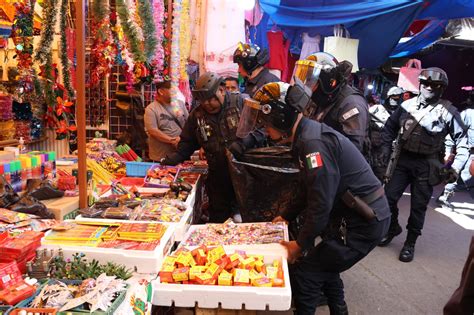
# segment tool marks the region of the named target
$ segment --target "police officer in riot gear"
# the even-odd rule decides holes
[[[243,153],[246,148],[250,148],[264,140],[265,136],[257,131],[250,134],[244,139],[238,139],[236,135],[242,104],[242,96],[238,93],[230,93],[225,91],[225,87],[222,85],[223,79],[215,73],[208,72],[199,77],[192,92],[194,98],[201,103],[191,113],[183,128],[176,153],[168,156],[160,162],[167,165],[175,165],[189,159],[193,152],[202,147],[205,152],[208,163],[208,176],[206,182],[206,186],[209,198],[209,222],[221,223],[231,216],[236,205],[236,200],[229,173],[226,155],[226,147],[236,156]]]
[[[387,197],[392,214],[392,221],[389,231],[380,244],[382,246],[389,244],[393,238],[401,233],[402,229],[398,222],[398,209],[397,204],[407,186],[410,185],[411,199],[410,214],[407,226],[407,237],[398,259],[403,262],[413,261],[416,241],[423,228],[427,205],[432,195],[433,187],[443,181],[452,181],[456,179],[461,165],[465,165],[469,152],[467,146],[464,126],[457,110],[449,101],[441,99],[442,94],[448,84],[448,77],[442,69],[434,67],[422,70],[419,76],[420,88],[420,96],[406,101],[391,115],[386,124],[382,134],[384,149],[388,152],[396,139],[395,153],[399,153],[392,175],[385,187]],[[458,147],[458,154],[450,170],[446,170],[440,161],[440,156],[444,156],[443,144],[448,132]],[[395,158],[393,153],[391,158]]]
[[[305,115],[319,122],[323,122],[344,135],[361,151],[366,158],[369,158],[370,147],[369,132],[369,114],[367,101],[359,91],[347,84],[347,79],[349,76],[353,65],[349,61],[338,62],[335,57],[327,53],[319,52],[308,56],[305,60],[300,60],[295,64],[294,77],[298,78],[310,88],[313,92],[311,97],[313,105],[308,108]]]
[[[386,122],[392,113],[398,108],[402,101],[402,96],[404,91],[401,87],[394,86],[389,89],[387,93],[387,97],[384,103],[384,105],[378,104],[369,107],[370,120],[369,125],[370,129],[371,159],[371,165],[375,175],[382,181],[385,174],[386,168],[387,166],[385,162],[382,138],[382,131]]]
[[[260,47],[254,44],[249,44],[239,43],[233,55],[233,62],[238,64],[239,68],[238,70],[240,75],[245,79],[245,88],[244,93],[251,96],[262,86],[267,83],[279,81],[279,78],[273,74],[264,66],[269,60],[269,55],[267,49],[260,49]]]
[[[387,93],[387,97],[384,102],[384,106],[387,111],[391,114],[398,108],[403,101],[403,95],[405,92],[402,87],[394,86],[389,89]]]
[[[350,268],[375,248],[388,229],[390,218],[389,207],[379,180],[375,177],[363,156],[347,138],[328,126],[304,117],[302,113],[308,103],[310,91],[304,93],[304,85],[297,83],[290,87],[285,82],[265,84],[252,98],[245,100],[238,133],[247,134],[241,129],[246,129],[247,133],[257,126],[263,126],[270,138],[281,143],[286,143],[292,147],[292,154],[300,163],[300,170],[303,174],[302,183],[306,194],[305,209],[306,213],[305,220],[296,241],[281,242],[287,248],[290,265],[291,283],[297,314],[314,314],[320,294],[324,292],[328,299],[328,305],[332,314],[348,314],[347,306],[344,299],[343,284],[339,273]],[[292,208],[275,218],[275,222],[292,220],[302,211]]]

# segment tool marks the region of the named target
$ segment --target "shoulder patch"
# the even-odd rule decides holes
[[[342,115],[343,121],[345,121],[354,116],[358,114],[359,114],[359,110],[357,108],[353,108]]]
[[[308,169],[312,169],[317,168],[323,166],[323,162],[320,152],[312,152],[314,153],[307,154],[306,157],[306,162]]]

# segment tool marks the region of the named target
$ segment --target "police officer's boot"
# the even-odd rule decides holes
[[[398,222],[398,218],[395,218],[392,214],[392,217],[389,229],[385,237],[383,237],[378,246],[386,246],[391,242],[394,237],[398,236],[402,232],[402,228],[399,224]]]
[[[437,200],[436,200],[438,204],[444,207],[450,208],[451,210],[453,209],[453,205],[450,203],[449,199],[453,197],[454,195],[454,191],[449,190],[445,189],[443,192],[443,194],[439,196]]]
[[[328,305],[330,311],[330,315],[348,315],[348,310],[347,305],[344,301],[344,304],[338,304]]]
[[[401,251],[399,256],[399,260],[403,262],[410,262],[414,259],[415,245],[418,235],[415,234],[409,231],[407,235],[407,238]]]

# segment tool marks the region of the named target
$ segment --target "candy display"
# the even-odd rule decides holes
[[[184,203],[178,200],[172,199],[160,199],[162,200],[151,201],[147,202],[142,208],[139,216],[137,220],[155,221],[166,222],[179,222],[183,216],[186,207]]]
[[[155,165],[147,171],[147,175],[145,179],[145,185],[151,187],[168,187],[175,179],[179,169],[175,167],[170,167],[158,165]]]
[[[76,223],[69,223],[65,229],[55,230],[48,233],[43,240],[43,244],[50,245],[102,247],[107,248],[114,248],[130,250],[145,250],[152,251],[160,244],[160,240],[166,231],[167,227],[158,223],[110,223],[88,222],[78,222]]]
[[[282,261],[277,258],[270,263],[266,263],[264,255],[256,255],[248,254],[244,251],[236,251],[233,253],[227,253],[222,246],[211,248],[205,246],[202,246],[192,249],[183,247],[165,258],[161,269],[159,273],[161,283],[190,284],[232,286],[278,287],[285,287]]]
[[[182,246],[199,246],[203,245],[207,246],[224,245],[253,244],[263,244],[278,243],[281,241],[285,240],[285,231],[287,230],[287,226],[283,223],[272,223],[268,222],[241,224],[236,224],[231,221],[228,221],[223,224],[208,224],[201,227],[199,226],[191,232],[188,238],[182,242]]]

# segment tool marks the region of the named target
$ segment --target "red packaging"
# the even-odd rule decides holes
[[[9,305],[14,305],[21,301],[30,297],[35,293],[36,289],[34,286],[29,285],[23,281],[11,286],[4,290],[0,291],[0,300]]]
[[[3,290],[8,287],[13,285],[21,281],[23,281],[22,274],[21,274],[16,262],[14,260],[13,262],[5,263],[0,264],[0,289]]]

